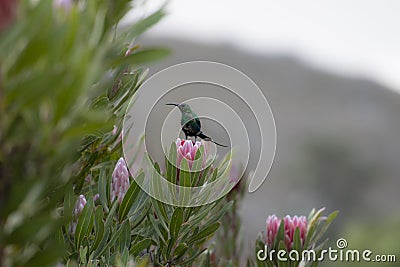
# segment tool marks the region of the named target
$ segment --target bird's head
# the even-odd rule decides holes
[[[186,103],[182,103],[178,104],[174,103],[169,103],[165,105],[170,105],[178,107],[182,113],[188,113],[192,112],[191,107]]]

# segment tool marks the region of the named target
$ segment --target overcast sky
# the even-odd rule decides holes
[[[342,74],[369,77],[400,92],[400,0],[327,0],[323,1],[311,0],[247,0],[243,1],[227,0],[170,0],[166,8],[168,14],[162,21],[149,31],[148,35],[175,37],[189,39],[200,42],[229,43],[240,48],[256,52],[269,54],[278,52],[295,56],[316,67]],[[167,1],[161,0],[148,0],[144,5],[144,12],[148,13]]]

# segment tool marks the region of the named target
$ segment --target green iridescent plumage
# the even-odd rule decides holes
[[[214,141],[209,137],[204,134],[201,130],[201,123],[199,118],[197,115],[191,108],[188,104],[184,103],[179,104],[171,103],[169,104],[165,104],[167,105],[171,105],[175,106],[179,108],[181,112],[181,122],[182,130],[185,135],[186,140],[188,136],[197,138],[198,137],[206,141],[210,141],[218,145],[223,147],[227,147],[228,146],[224,145],[218,143]]]

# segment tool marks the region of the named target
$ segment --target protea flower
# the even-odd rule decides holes
[[[120,205],[130,185],[129,178],[129,172],[125,162],[123,158],[121,157],[118,161],[116,165],[112,175],[111,190],[110,195],[111,193],[111,201],[115,201],[114,200],[116,197]]]
[[[288,215],[284,218],[285,240],[284,240],[287,250],[291,250],[293,245],[294,239],[294,235],[296,228],[299,228],[300,234],[301,247],[302,246],[303,246],[305,241],[307,230],[307,220],[305,216],[295,216],[292,218]]]
[[[85,196],[80,194],[76,203],[73,211],[74,219],[71,223],[69,227],[69,233],[72,235],[74,235],[76,230],[78,217],[82,213],[83,209],[87,202]]]
[[[192,140],[188,140],[177,138],[176,142],[177,154],[177,166],[179,167],[183,158],[184,158],[188,161],[189,167],[190,168],[192,168],[193,160],[194,162],[195,158],[197,151],[200,147],[202,144],[201,142],[197,141],[193,144]],[[203,159],[205,159],[206,158],[204,154]]]
[[[307,220],[305,216],[296,216],[292,217],[288,215],[283,219],[284,225],[284,242],[287,250],[290,251],[292,248],[294,241],[294,235],[296,228],[299,228],[301,245],[303,246],[307,235]],[[266,240],[269,247],[273,247],[281,223],[281,219],[276,216],[277,215],[272,215],[267,218],[267,231]]]
[[[268,216],[266,223],[267,232],[266,239],[267,243],[270,248],[272,248],[281,222],[281,220],[282,219],[278,218],[275,214],[271,216]]]

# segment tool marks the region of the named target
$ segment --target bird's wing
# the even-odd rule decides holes
[[[197,117],[196,116],[195,120],[199,128],[200,130],[201,128],[201,123],[199,118]]]

